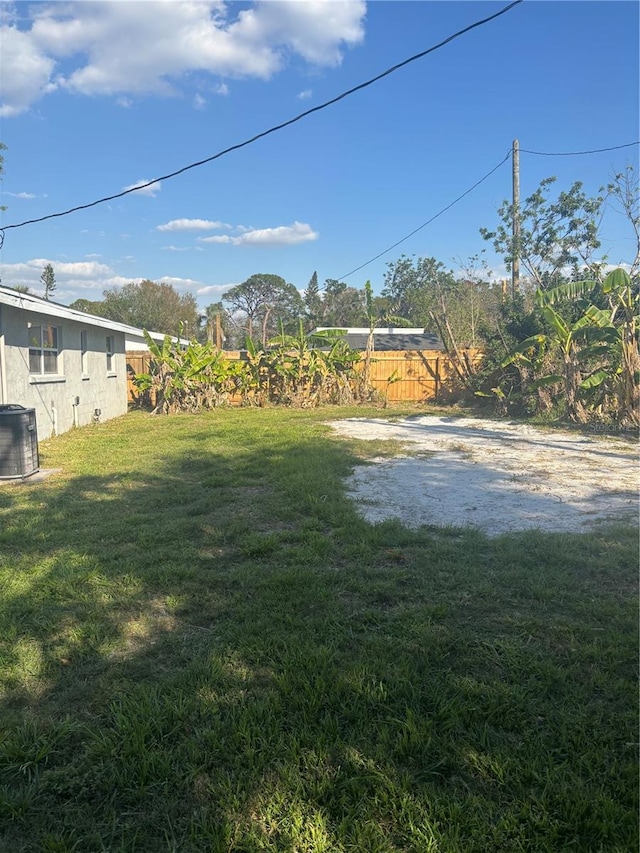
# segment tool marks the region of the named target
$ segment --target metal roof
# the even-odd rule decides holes
[[[411,328],[388,327],[374,329],[374,351],[414,351],[435,350],[440,351],[444,350],[443,342],[437,335],[427,332],[422,328]],[[347,342],[352,348],[365,351],[370,331],[368,328],[357,327],[353,328],[344,328],[318,327],[315,331],[343,331]]]

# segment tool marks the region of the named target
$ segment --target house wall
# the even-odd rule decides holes
[[[101,409],[100,421],[123,415],[127,410],[127,389],[124,333],[55,317],[51,317],[6,305],[0,305],[0,403],[15,403],[36,410],[37,433],[40,439],[91,423],[96,409]],[[35,375],[30,372],[29,357],[29,324],[42,325],[49,323],[60,330],[58,373],[49,375]],[[106,336],[112,337],[114,346],[111,369],[107,370]],[[86,372],[82,373],[81,332],[86,332]]]

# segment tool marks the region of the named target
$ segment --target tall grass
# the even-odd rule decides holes
[[[637,848],[637,535],[629,528],[602,528],[590,535],[522,533],[491,539],[470,530],[426,528],[412,532],[393,522],[370,526],[358,517],[343,491],[343,478],[353,466],[382,448],[334,439],[320,421],[367,411],[298,412],[256,408],[159,419],[139,413],[51,440],[44,445],[44,465],[63,469],[43,483],[0,487],[0,850],[142,853],[220,851],[340,851],[472,853],[476,851],[629,851]]]

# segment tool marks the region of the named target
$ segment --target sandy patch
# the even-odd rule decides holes
[[[407,446],[407,456],[374,459],[372,464],[357,467],[348,481],[348,489],[362,515],[372,523],[396,517],[409,526],[431,525],[476,526],[491,535],[533,528],[555,531],[583,532],[602,522],[618,520],[638,521],[638,446],[619,438],[599,438],[567,432],[543,431],[527,425],[471,418],[422,416],[394,422],[374,419],[349,419],[329,423],[341,435],[366,440],[395,438]]]

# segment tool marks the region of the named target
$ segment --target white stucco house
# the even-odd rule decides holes
[[[103,421],[127,413],[127,378],[126,351],[148,349],[142,330],[0,286],[0,404],[16,404],[35,409],[38,438],[43,439],[98,420]],[[161,342],[165,336],[151,331],[151,337]]]

